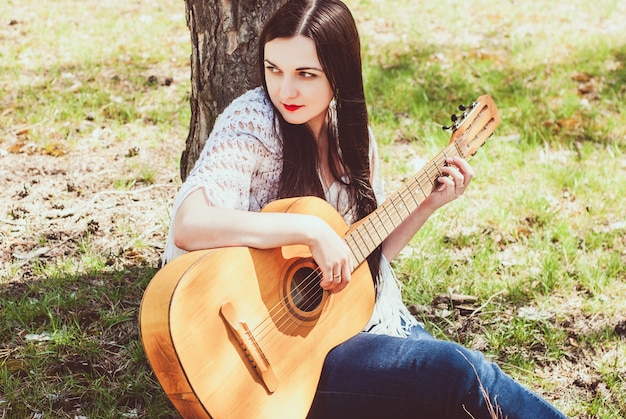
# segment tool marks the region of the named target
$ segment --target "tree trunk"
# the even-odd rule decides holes
[[[190,127],[185,149],[181,156],[180,171],[183,180],[187,177],[200,153],[217,117],[231,101],[247,90],[260,84],[256,62],[258,36],[263,25],[269,18],[286,0],[185,0],[188,26],[191,34],[192,47],[191,60],[191,114]]]

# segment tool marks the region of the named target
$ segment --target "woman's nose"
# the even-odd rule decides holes
[[[296,97],[298,93],[297,88],[294,81],[292,77],[284,77],[281,84],[281,89],[280,93],[281,97],[281,100],[286,101],[284,100],[292,99]]]

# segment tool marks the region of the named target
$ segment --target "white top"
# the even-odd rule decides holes
[[[200,188],[204,188],[209,203],[215,206],[240,210],[259,211],[270,202],[277,199],[278,182],[282,168],[282,142],[275,121],[273,108],[263,89],[259,87],[244,94],[232,102],[219,117],[193,169],[181,187],[174,204],[173,217],[187,195]],[[372,317],[363,331],[400,336],[407,336],[411,327],[417,323],[402,301],[399,285],[388,261],[383,257],[381,263],[380,284]],[[349,210],[348,194],[340,182],[334,182],[325,193],[325,198],[344,218],[349,225],[355,221]],[[378,169],[378,155],[374,137],[370,134],[371,143],[370,154],[372,173],[372,184],[379,205],[384,199],[384,192]],[[185,251],[175,246],[173,240],[173,228],[171,225],[162,262],[166,263]]]

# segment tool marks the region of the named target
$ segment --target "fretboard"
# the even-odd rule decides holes
[[[410,215],[439,184],[437,179],[442,176],[441,168],[446,165],[446,158],[451,157],[466,157],[458,146],[457,142],[453,141],[413,176],[407,179],[401,188],[386,199],[376,210],[356,224],[345,236],[345,240],[352,252],[358,265],[362,262]]]

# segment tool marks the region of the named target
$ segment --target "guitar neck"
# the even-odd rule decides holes
[[[453,130],[450,142],[444,149],[419,171],[413,176],[405,181],[402,187],[388,198],[385,202],[369,215],[353,225],[345,236],[345,240],[358,264],[364,261],[426,198],[433,190],[439,186],[437,179],[442,176],[441,170],[446,164],[446,159],[450,157],[458,157],[465,158],[476,153],[477,149],[491,136],[500,122],[499,112],[493,100],[487,95],[482,95],[469,106],[462,106],[458,108],[464,112],[460,118],[453,114],[454,125],[445,128]]]
[[[465,157],[457,142],[453,141],[413,176],[406,180],[401,188],[390,196],[372,213],[355,224],[347,233],[345,239],[358,265],[362,262],[410,215],[439,184],[436,179],[443,175],[441,169],[446,163],[446,159],[450,157]]]

